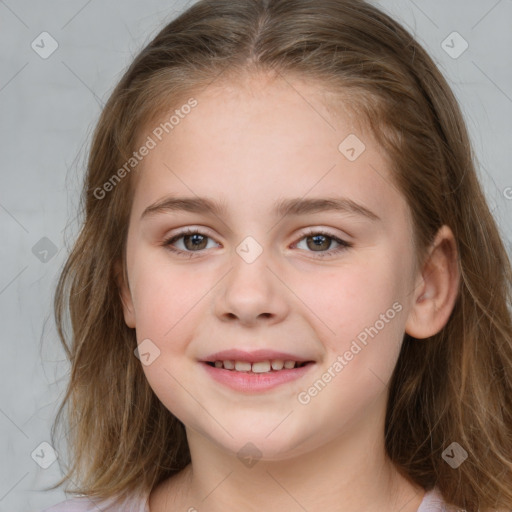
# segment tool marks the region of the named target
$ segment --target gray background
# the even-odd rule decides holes
[[[55,482],[60,476],[59,459],[44,470],[38,463],[48,462],[52,451],[39,444],[50,441],[50,426],[65,388],[69,368],[57,337],[52,316],[52,299],[57,277],[77,230],[76,207],[90,136],[103,104],[132,58],[170,19],[183,10],[185,2],[157,0],[133,1],[65,0],[57,1],[0,0],[0,126],[1,156],[0,227],[1,231],[0,308],[2,321],[0,409],[1,454],[0,479],[0,512],[37,511],[66,498],[61,490],[44,493],[40,489]],[[434,0],[383,0],[377,3],[412,31],[437,62],[461,103],[480,165],[480,176],[491,208],[499,224],[510,255],[512,251],[512,188],[511,158],[512,74],[512,0]],[[453,31],[458,31],[470,46],[455,60],[440,45]],[[58,42],[58,49],[45,60],[30,45],[45,30]]]

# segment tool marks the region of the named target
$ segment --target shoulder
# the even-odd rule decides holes
[[[121,503],[116,503],[114,498],[107,500],[101,500],[83,496],[66,500],[43,510],[40,512],[98,512],[98,510],[106,512],[149,512],[144,497],[138,496],[132,496]]]
[[[419,508],[417,512],[447,512],[448,510],[446,503],[443,498],[441,494],[437,488],[433,488],[425,493],[424,497]]]
[[[92,511],[97,509],[93,501],[87,498],[74,498],[59,503],[43,510],[42,512],[87,512]]]

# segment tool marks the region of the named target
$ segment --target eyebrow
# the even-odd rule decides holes
[[[367,218],[373,221],[377,221],[381,220],[379,216],[364,206],[348,198],[340,197],[333,198],[298,198],[284,199],[279,201],[274,208],[273,212],[275,216],[283,217],[293,215],[297,216],[301,215],[318,213],[326,211],[334,211],[359,215]],[[225,216],[227,209],[225,203],[215,201],[205,197],[184,197],[166,196],[146,208],[141,215],[141,219],[160,213],[166,213],[174,211],[184,211],[203,214],[212,214],[219,217]]]

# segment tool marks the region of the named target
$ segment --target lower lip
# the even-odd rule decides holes
[[[298,379],[306,374],[314,365],[314,363],[309,363],[301,367],[290,369],[285,369],[263,373],[243,372],[214,367],[204,362],[201,362],[207,373],[215,380],[237,391],[250,392],[255,392],[269,390],[286,383]]]

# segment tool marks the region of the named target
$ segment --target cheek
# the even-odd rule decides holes
[[[386,260],[368,259],[324,275],[317,274],[309,279],[304,279],[297,287],[299,296],[308,297],[307,303],[313,312],[327,326],[332,338],[341,341],[349,336],[355,336],[365,328],[375,323],[396,301],[400,301],[400,277],[393,265],[386,264]]]
[[[153,338],[160,344],[171,338],[176,339],[176,331],[188,322],[194,315],[195,306],[208,289],[208,284],[204,274],[187,270],[185,266],[173,265],[166,261],[165,254],[158,257],[147,258],[144,263],[139,265],[134,273],[134,305],[136,317],[137,336],[139,340],[146,337]]]
[[[342,370],[337,365],[340,377],[337,381],[343,387],[350,384],[372,387],[372,383],[379,387],[379,378],[386,383],[396,363],[402,341],[405,319],[402,292],[403,286],[402,281],[403,269],[390,251],[385,258],[382,251],[379,256],[374,255],[321,278],[317,275],[307,288],[303,287],[300,292],[307,296],[309,290],[311,308],[321,321],[316,321],[324,335],[323,342],[327,353],[326,366],[329,367],[337,361],[337,356],[342,356]]]
[[[167,265],[165,261],[154,262],[138,267],[134,284],[134,305],[136,313],[136,329],[138,343],[147,343],[150,339],[149,349],[154,355],[149,365],[142,364],[142,369],[151,388],[162,403],[181,420],[194,425],[194,418],[201,417],[201,411],[194,409],[196,402],[190,403],[190,396],[186,390],[193,389],[194,385],[189,376],[193,375],[193,363],[186,357],[190,342],[193,338],[195,326],[200,325],[202,309],[198,302],[205,293],[205,279],[196,273],[185,271],[183,267]]]

